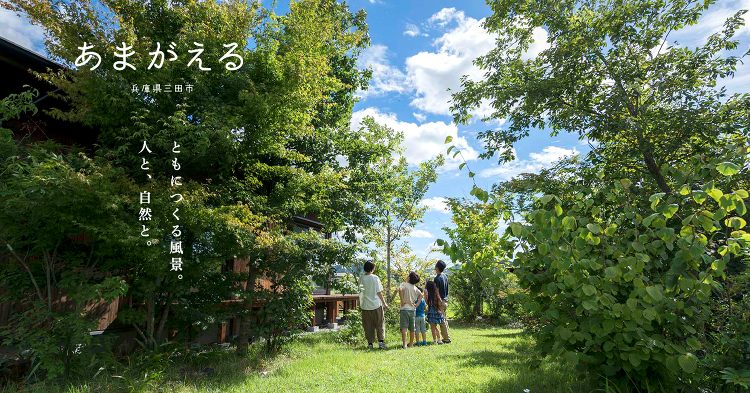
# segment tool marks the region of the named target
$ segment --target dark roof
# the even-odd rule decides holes
[[[97,130],[74,123],[67,122],[51,117],[44,112],[52,108],[66,109],[68,104],[48,97],[49,92],[57,91],[56,87],[34,76],[30,71],[45,72],[50,68],[54,71],[65,69],[65,67],[7,39],[0,37],[0,73],[3,81],[0,85],[0,99],[23,92],[26,84],[39,92],[34,102],[38,110],[37,114],[25,113],[19,119],[3,120],[0,126],[11,129],[14,133],[14,138],[19,139],[24,135],[30,134],[29,141],[35,142],[50,139],[54,140],[64,145],[78,145],[88,148],[92,148],[97,138]]]
[[[48,68],[55,70],[65,67],[41,55],[0,36],[0,61],[6,63],[15,65],[24,71],[28,69],[32,69],[36,71],[44,71]]]

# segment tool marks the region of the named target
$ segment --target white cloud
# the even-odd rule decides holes
[[[412,113],[416,120],[420,121],[418,122],[423,122],[426,120],[426,116],[424,114],[418,113]]]
[[[670,44],[677,40],[680,45],[691,47],[704,44],[709,36],[722,30],[725,21],[742,9],[750,9],[750,0],[724,0],[711,5],[707,11],[703,13],[696,24],[690,26],[686,26],[673,32],[668,38]],[[739,28],[736,37],[750,34],[750,24],[747,23],[748,15],[745,15],[745,25]]]
[[[445,213],[450,212],[446,204],[446,198],[442,197],[434,197],[432,198],[428,198],[421,201],[420,204],[427,207],[429,211],[435,211]]]
[[[545,168],[551,167],[554,163],[562,158],[576,155],[580,152],[575,148],[567,149],[554,146],[547,146],[540,152],[529,154],[529,159],[520,160],[517,158],[513,161],[496,167],[484,170],[478,175],[481,177],[499,177],[500,180],[508,180],[522,173],[536,173]]]
[[[430,232],[423,230],[412,230],[409,236],[415,238],[434,238],[434,237]]]
[[[460,91],[460,76],[467,75],[475,81],[484,78],[484,72],[471,63],[475,58],[485,54],[495,46],[496,35],[487,33],[482,26],[484,19],[479,20],[466,16],[463,11],[458,11],[454,8],[444,8],[427,20],[430,25],[444,28],[455,21],[455,26],[433,41],[434,52],[423,51],[406,59],[406,67],[408,82],[416,89],[416,96],[410,103],[421,111],[450,116],[450,101],[452,92]],[[538,28],[533,32],[535,41],[525,56],[529,58],[534,57],[540,52],[548,47],[546,30]],[[481,117],[493,112],[488,103],[483,103],[476,113]]]
[[[465,15],[463,11],[458,11],[453,7],[449,8],[444,8],[435,14],[434,14],[428,19],[428,23],[432,25],[437,25],[443,27],[448,23],[455,19],[459,20],[459,22],[463,21],[466,19]]]
[[[422,36],[426,37],[429,35],[426,33],[422,33],[420,29],[417,25],[411,23],[407,23],[406,28],[402,35],[406,35],[412,37],[418,36]]]
[[[18,16],[15,12],[7,10],[0,9],[0,36],[21,46],[43,55],[45,54],[44,43],[44,33],[41,27],[31,24],[29,20],[26,16]]]
[[[455,124],[440,121],[417,124],[398,120],[395,113],[384,113],[376,108],[371,107],[353,112],[351,126],[353,130],[359,130],[362,119],[366,116],[371,116],[378,123],[404,133],[404,139],[403,143],[405,148],[404,156],[411,165],[416,165],[445,152],[448,146],[444,142],[447,136],[453,136],[453,143],[462,153],[464,159],[468,161],[477,159],[478,154],[468,143],[466,138],[458,136],[458,130]],[[445,169],[453,169],[463,162],[460,155],[455,158],[451,155],[446,158]]]
[[[410,91],[411,87],[406,82],[406,74],[397,68],[391,65],[388,59],[390,55],[387,46],[379,44],[375,44],[365,49],[357,61],[357,66],[361,69],[371,67],[373,71],[372,77],[367,91],[358,91],[356,94],[361,97],[365,98],[369,96],[380,96],[390,93],[396,93],[400,94]]]
[[[545,166],[545,167],[550,166],[554,163],[562,158],[567,156],[571,156],[575,155],[579,153],[575,148],[571,149],[567,149],[554,146],[548,146],[540,153],[530,153],[529,155],[533,161]]]

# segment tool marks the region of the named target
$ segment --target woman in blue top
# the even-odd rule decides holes
[[[426,314],[426,320],[430,325],[433,339],[433,343],[442,344],[440,330],[437,325],[444,322],[444,317],[440,310],[441,299],[436,285],[434,281],[430,281],[426,283],[427,301],[428,310]]]
[[[426,338],[425,310],[426,304],[424,298],[418,300],[415,304],[416,307],[415,312],[415,334],[417,339],[416,346],[427,345]],[[419,336],[420,332],[422,336],[422,342],[419,341]],[[424,292],[421,287],[416,287],[421,291],[419,292]]]

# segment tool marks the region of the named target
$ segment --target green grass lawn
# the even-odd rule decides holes
[[[579,381],[576,372],[557,361],[545,361],[540,369],[530,369],[528,362],[533,356],[531,339],[519,330],[488,327],[472,327],[452,326],[451,331],[453,343],[445,345],[399,349],[397,331],[388,331],[388,350],[371,350],[361,347],[353,347],[337,341],[336,334],[323,333],[301,337],[287,347],[281,355],[258,361],[239,359],[228,353],[216,353],[197,364],[187,365],[173,364],[152,378],[106,379],[60,390],[38,384],[28,391],[99,392],[120,392],[125,391],[148,392],[336,392],[502,392],[523,393],[527,388],[531,393],[588,392],[593,390],[583,381]]]

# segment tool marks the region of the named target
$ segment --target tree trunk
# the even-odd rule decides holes
[[[475,289],[474,289],[476,297],[475,304],[475,316],[480,318],[483,314],[483,303],[484,303],[482,279],[481,277],[476,277],[475,280]]]
[[[642,151],[645,163],[649,172],[656,181],[659,187],[664,193],[671,194],[672,190],[671,189],[662,175],[658,166],[655,160],[651,154],[647,151]]]
[[[386,255],[387,263],[387,280],[386,297],[389,303],[392,301],[391,292],[391,229],[389,224],[387,227],[386,251],[387,257]]]
[[[245,291],[245,298],[243,302],[243,310],[244,312],[240,320],[240,332],[238,338],[237,348],[236,353],[243,356],[246,355],[249,343],[251,333],[252,309],[254,299],[253,292],[254,294],[257,277],[257,271],[251,266],[253,262],[248,262],[248,267],[249,267]]]
[[[146,325],[145,334],[147,341],[145,344],[147,348],[154,348],[155,346],[153,337],[154,329],[154,322],[155,318],[154,311],[154,294],[155,293],[151,292],[146,300]]]
[[[169,292],[164,306],[158,327],[155,333],[155,337],[160,337],[165,327],[172,301],[173,296],[173,292]]]

